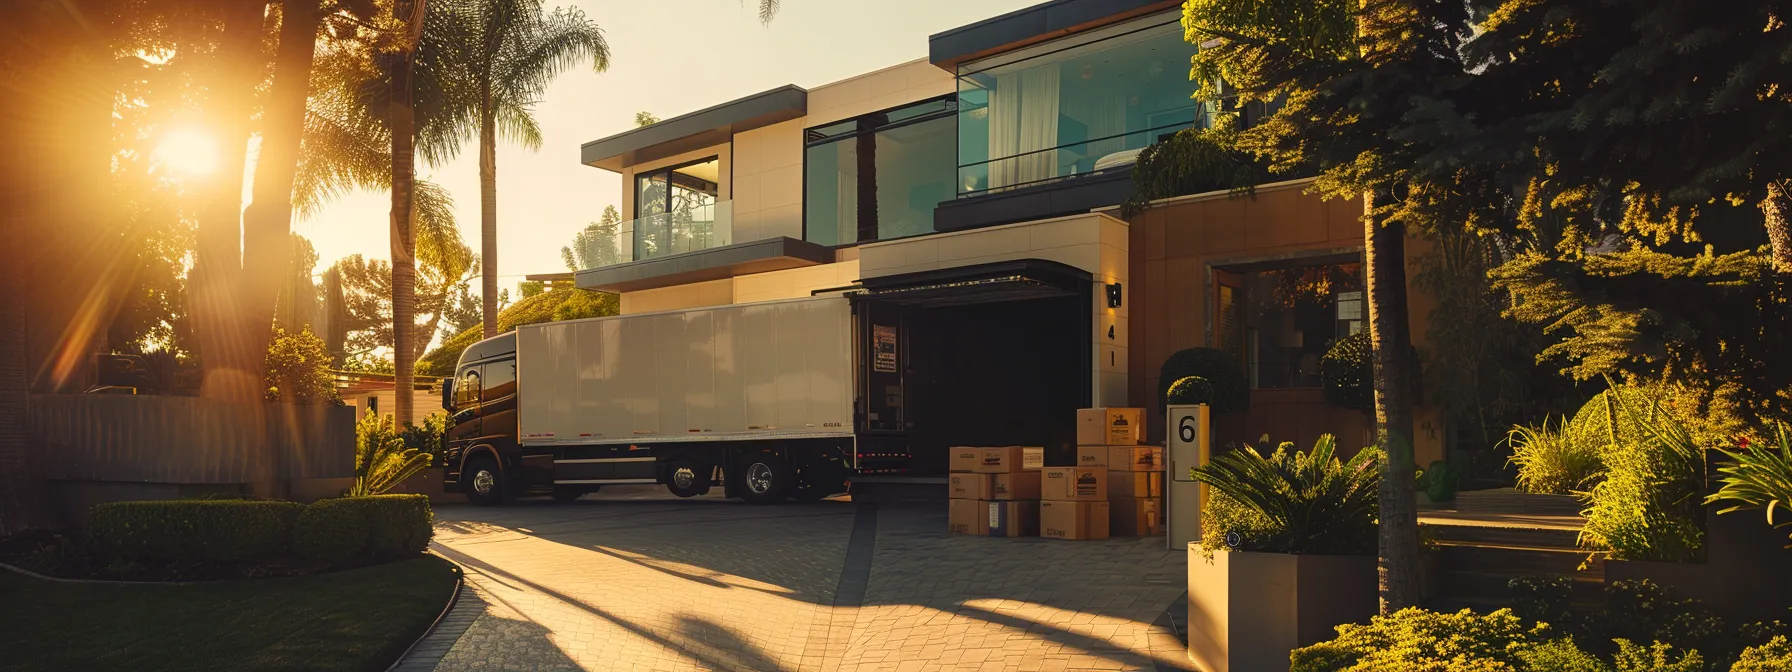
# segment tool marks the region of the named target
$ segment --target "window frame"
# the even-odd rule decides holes
[[[719,167],[720,153],[705,158],[667,165],[633,173],[630,187],[633,191],[632,199],[634,204],[632,220],[640,220],[643,216],[641,212],[642,200],[640,196],[640,182],[643,177],[659,174],[665,174],[668,185],[672,184],[672,174],[679,169],[716,161]],[[672,189],[667,188],[665,194],[662,213],[671,211],[672,195]],[[718,202],[722,201],[720,183],[718,179],[716,197]]]
[[[803,128],[802,193],[801,209],[802,239],[806,242],[811,242],[809,221],[810,185],[808,166],[809,158],[808,151],[812,148],[840,142],[852,141],[867,136],[874,138],[877,132],[948,118],[952,119],[954,135],[957,130],[958,104],[956,90],[952,93],[918,100],[867,113]],[[887,122],[890,113],[931,103],[943,103],[940,110],[902,119],[895,122]],[[898,237],[862,239],[851,242],[839,242],[827,246],[830,250],[848,248],[869,243],[930,235],[938,231]],[[833,134],[811,139],[810,134],[849,123],[855,124],[853,131]],[[881,124],[867,122],[880,118],[886,121]]]
[[[1218,296],[1222,285],[1233,286],[1239,311],[1236,335],[1239,340],[1238,354],[1248,380],[1250,376],[1251,345],[1245,337],[1248,319],[1248,295],[1243,287],[1249,274],[1287,269],[1352,264],[1363,265],[1366,274],[1366,248],[1325,248],[1294,252],[1291,256],[1260,256],[1212,260],[1207,265],[1206,281],[1205,332],[1208,347],[1220,349],[1222,345],[1220,332]],[[1259,387],[1251,381],[1249,391],[1311,390],[1320,388],[1315,386]],[[1364,329],[1368,330],[1366,310],[1366,286],[1365,300]],[[1229,283],[1224,275],[1234,276]]]

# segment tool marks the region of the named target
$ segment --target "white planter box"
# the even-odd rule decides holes
[[[1238,552],[1217,552],[1211,561],[1203,557],[1197,543],[1188,545],[1188,658],[1200,672],[1287,672],[1290,650],[1334,638],[1336,625],[1348,622],[1365,622],[1379,611],[1375,556],[1331,556]]]

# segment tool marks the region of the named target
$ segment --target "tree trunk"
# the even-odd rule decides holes
[[[426,0],[400,0],[394,4],[394,17],[403,22],[408,32],[406,43],[392,57],[389,112],[392,166],[391,184],[390,243],[392,259],[393,327],[395,383],[394,418],[397,427],[402,428],[412,421],[415,362],[418,356],[414,310],[415,257],[414,252],[414,160],[415,121],[413,102],[412,75],[416,45],[421,33]]]
[[[1374,363],[1375,413],[1377,439],[1385,454],[1379,491],[1379,560],[1378,571],[1381,609],[1384,614],[1420,603],[1418,573],[1418,540],[1414,481],[1413,428],[1414,365],[1409,325],[1405,257],[1406,230],[1402,223],[1378,223],[1375,216],[1377,200],[1373,193],[1365,196],[1365,280]]]
[[[291,272],[291,248],[292,196],[304,126],[305,113],[317,33],[321,19],[319,0],[283,0],[281,30],[271,90],[263,111],[262,138],[254,175],[252,201],[243,214],[245,292],[243,307],[248,331],[261,351],[266,350],[281,289]],[[289,314],[299,314],[285,308]]]
[[[1792,274],[1792,222],[1787,221],[1792,215],[1792,194],[1788,194],[1787,187],[1777,180],[1769,182],[1766,197],[1758,204],[1764,216],[1764,223],[1770,244],[1773,265],[1776,272],[1782,274]]]
[[[188,300],[204,371],[201,395],[209,398],[245,401],[259,398],[265,348],[258,352],[250,321],[244,313],[245,290],[241,252],[242,186],[265,4],[241,0],[227,4],[223,34],[211,72],[213,93],[206,105],[210,127],[219,140],[220,160],[215,174],[205,187],[204,203],[199,210],[198,242]]]
[[[483,337],[490,338],[497,335],[497,305],[498,283],[496,184],[495,129],[495,112],[487,83],[481,104],[480,152],[479,161],[482,203],[481,254]]]

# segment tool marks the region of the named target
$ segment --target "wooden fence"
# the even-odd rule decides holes
[[[187,484],[229,484],[271,480],[322,479],[353,477],[355,409],[339,406],[225,402],[189,397],[135,395],[32,395],[27,431],[50,480],[101,482]]]

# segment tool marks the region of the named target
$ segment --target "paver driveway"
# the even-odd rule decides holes
[[[568,505],[529,501],[502,508],[440,507],[435,549],[466,567],[469,590],[453,618],[462,624],[443,628],[408,660],[406,668],[453,670],[546,669],[621,670],[1058,670],[1179,669],[1183,647],[1168,628],[1153,624],[1183,592],[1184,555],[1164,550],[1162,537],[1084,542],[947,536],[943,501],[939,507],[874,507],[833,500],[807,505],[753,506],[712,497],[678,501],[656,488],[618,488]]]

